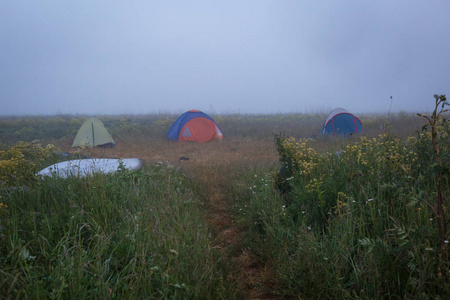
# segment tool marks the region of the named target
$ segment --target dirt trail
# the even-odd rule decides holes
[[[233,264],[233,278],[239,287],[244,293],[246,299],[277,299],[268,293],[269,287],[270,271],[263,265],[257,265],[249,254],[242,247],[242,238],[244,234],[234,221],[231,206],[235,196],[233,192],[236,186],[245,184],[241,181],[240,173],[248,172],[255,168],[270,165],[277,165],[277,156],[271,141],[235,140],[237,141],[224,141],[219,144],[204,145],[184,157],[189,157],[189,160],[181,160],[178,164],[184,172],[197,181],[202,190],[202,194],[208,204],[209,217],[208,221],[216,233],[216,246],[221,248],[223,255],[230,257]]]
[[[84,150],[83,154],[92,157],[115,157],[126,158],[137,157],[143,159],[147,164],[161,161],[170,163],[193,179],[194,183],[198,184],[197,192],[203,197],[208,206],[208,221],[214,230],[216,247],[222,248],[222,253],[232,260],[233,277],[238,287],[242,291],[246,299],[278,299],[268,293],[270,286],[270,271],[263,265],[255,264],[254,259],[242,247],[243,232],[233,221],[231,205],[234,198],[235,185],[244,185],[239,180],[242,173],[266,166],[276,166],[278,160],[272,139],[263,140],[243,139],[224,139],[223,141],[203,144],[193,143],[177,143],[169,141],[139,141],[139,144],[120,144],[110,149],[97,148]]]

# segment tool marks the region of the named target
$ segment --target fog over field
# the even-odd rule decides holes
[[[347,0],[301,1],[297,0],[161,1],[61,1],[7,0],[0,2],[0,115],[73,114],[133,114],[166,112],[179,113],[191,109],[199,109],[209,113],[260,113],[327,112],[336,107],[343,107],[354,113],[387,112],[392,102],[392,111],[428,111],[433,109],[433,94],[448,94],[450,73],[450,1],[387,0],[373,1]]]

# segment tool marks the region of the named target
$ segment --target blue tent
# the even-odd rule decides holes
[[[323,125],[321,132],[322,135],[347,135],[355,133],[362,133],[362,123],[359,118],[342,108],[337,108],[331,111]]]
[[[200,111],[196,110],[191,110],[182,114],[173,124],[169,130],[167,135],[169,139],[179,141],[193,141],[203,143],[210,141],[214,139],[222,139],[223,135],[218,126],[212,118],[206,114]]]

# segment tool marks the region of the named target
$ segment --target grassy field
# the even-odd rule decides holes
[[[99,116],[116,140],[115,148],[71,149],[74,134],[87,116],[0,117],[0,246],[0,297],[5,299],[28,298],[201,299],[322,298],[327,299],[370,298],[444,299],[450,292],[446,209],[449,195],[448,169],[449,157],[448,125],[440,118],[435,125],[422,130],[425,119],[414,114],[398,113],[388,118],[384,115],[360,115],[365,130],[362,135],[344,138],[316,137],[326,116],[322,114],[234,115],[212,115],[226,136],[222,141],[203,144],[169,142],[164,136],[177,115]],[[113,175],[97,175],[87,179],[37,179],[34,175],[37,170],[64,159],[61,152],[92,157],[141,158],[145,165],[140,171],[120,171]],[[289,168],[288,174],[277,172],[283,164]],[[434,137],[439,151],[434,150],[432,128],[436,128]]]

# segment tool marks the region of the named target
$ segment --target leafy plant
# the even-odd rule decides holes
[[[381,134],[376,137],[351,137],[341,149],[321,152],[313,148],[319,144],[311,139],[296,139],[282,135],[275,135],[275,143],[280,162],[289,172],[275,172],[274,186],[283,188],[279,197],[270,192],[270,188],[249,182],[253,187],[245,214],[240,214],[241,222],[248,225],[248,245],[261,261],[268,261],[277,274],[273,282],[283,296],[294,296],[310,298],[372,298],[376,297],[403,298],[438,297],[450,292],[449,263],[447,259],[447,246],[448,240],[445,196],[449,193],[448,173],[450,157],[449,125],[445,118],[446,97],[436,96],[436,108],[430,117],[426,117],[427,123],[417,137],[398,138],[391,134]]]
[[[449,111],[445,107],[449,105],[445,96],[446,95],[434,95],[435,101],[435,107],[430,117],[422,114],[418,114],[427,120],[427,124],[423,126],[422,131],[427,133],[430,129],[432,152],[428,154],[429,156],[430,164],[427,168],[430,173],[434,175],[436,183],[436,201],[433,202],[430,196],[426,193],[428,200],[428,204],[432,209],[436,217],[439,234],[441,257],[442,261],[446,261],[448,257],[446,250],[449,238],[447,230],[446,207],[444,203],[444,194],[442,186],[442,177],[449,173],[449,164],[448,164],[450,156],[449,151],[449,125],[444,114]]]

